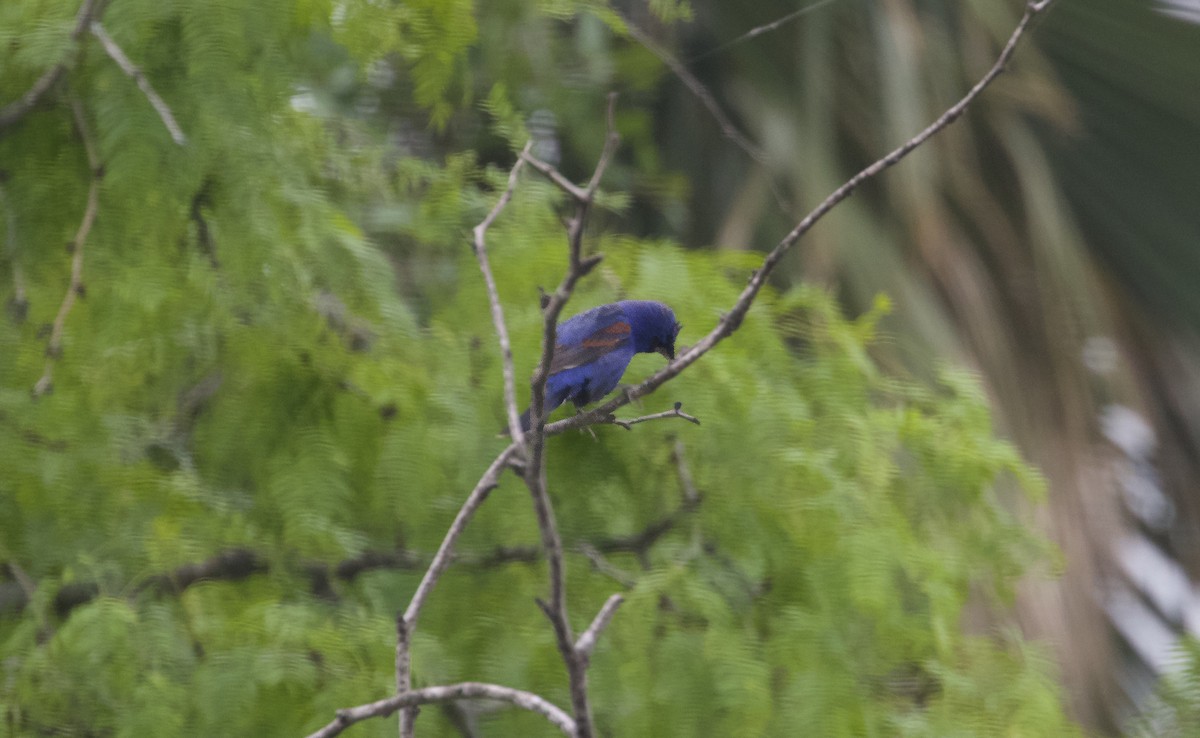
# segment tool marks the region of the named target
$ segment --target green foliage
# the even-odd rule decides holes
[[[2,603],[20,590],[29,601],[0,609],[0,722],[11,735],[299,735],[329,720],[337,709],[390,693],[395,614],[415,589],[421,568],[338,571],[367,552],[432,552],[468,490],[503,443],[499,355],[465,229],[482,219],[507,175],[474,149],[423,158],[380,145],[369,125],[326,110],[311,115],[289,104],[317,68],[400,59],[414,101],[435,128],[465,114],[467,53],[483,34],[508,26],[468,4],[114,2],[104,22],[176,112],[192,143],[177,149],[136,87],[89,44],[73,68],[69,89],[83,101],[105,164],[98,221],[84,248],[86,293],[71,313],[51,395],[30,395],[46,363],[44,331],[62,300],[71,256],[61,248],[79,225],[88,181],[83,149],[60,99],[0,138],[13,240],[0,263],[0,299],[15,298],[18,269],[29,299],[28,319],[0,321],[0,562],[9,564]],[[636,410],[656,411],[680,400],[702,427],[668,421],[556,437],[549,445],[549,480],[568,554],[570,604],[579,629],[619,584],[595,569],[579,547],[637,535],[670,515],[673,525],[645,550],[608,556],[636,582],[596,652],[591,677],[597,722],[611,735],[819,735],[1070,735],[1047,669],[1034,648],[1010,633],[966,632],[967,601],[1002,604],[1015,578],[1046,551],[1010,516],[1011,497],[1041,489],[1039,479],[993,431],[984,396],[971,377],[948,367],[931,388],[892,378],[871,359],[885,307],[848,321],[824,292],[805,289],[762,297],[739,332]],[[417,684],[473,679],[515,685],[569,703],[552,635],[531,600],[546,589],[542,564],[470,565],[453,566],[432,596],[414,641]],[[687,252],[674,243],[615,235],[627,201],[609,194],[587,243],[607,259],[576,293],[570,311],[628,296],[669,301],[685,326],[680,342],[695,342],[735,298],[756,261],[752,254]],[[533,365],[539,342],[538,285],[556,284],[566,259],[557,190],[528,174],[489,239],[521,377]],[[467,559],[539,541],[527,494],[510,474],[476,517],[460,545]],[[0,45],[0,63],[30,78],[61,50],[66,14],[24,1],[0,10],[32,30]],[[508,96],[510,69],[496,69],[484,87],[496,137],[518,144],[527,103]],[[257,567],[181,587],[158,576],[237,547],[255,552]],[[550,735],[538,716],[511,710],[485,716],[487,735]],[[677,442],[703,500],[683,513]],[[454,735],[447,718],[425,709],[422,734]],[[393,723],[377,720],[354,727],[354,735],[394,735]],[[535,5],[511,2],[507,10],[548,24]],[[662,359],[640,355],[628,376],[647,375]],[[567,121],[586,107],[579,92],[562,110]]]
[[[1182,641],[1170,670],[1158,683],[1156,693],[1144,702],[1141,713],[1129,722],[1126,733],[1133,738],[1189,738],[1200,734],[1200,645],[1195,638],[1190,637]]]

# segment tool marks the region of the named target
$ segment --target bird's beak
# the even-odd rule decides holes
[[[666,357],[669,361],[673,361],[675,357],[675,351],[674,346],[660,346],[656,351]]]

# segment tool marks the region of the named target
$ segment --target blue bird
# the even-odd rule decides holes
[[[675,341],[681,327],[671,309],[661,302],[628,300],[600,306],[574,316],[558,326],[556,345],[546,386],[545,409],[546,415],[569,399],[578,409],[605,396],[616,387],[635,353],[660,353],[670,360],[675,358]],[[530,412],[527,408],[520,418],[522,430],[530,430]]]

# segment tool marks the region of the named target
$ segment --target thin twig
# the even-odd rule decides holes
[[[980,93],[1002,73],[1009,62],[1018,43],[1034,18],[1051,4],[1053,0],[1027,3],[1024,14],[991,68],[962,98],[916,136],[862,170],[831,193],[795,226],[767,255],[729,311],[722,316],[715,327],[701,340],[680,354],[676,359],[641,383],[630,387],[609,401],[592,410],[546,425],[545,434],[550,435],[593,424],[606,423],[615,410],[652,392],[681,373],[719,343],[737,330],[771,273],[789,249],[835,206],[848,197],[861,184],[894,165],[933,136],[959,118]]]
[[[473,247],[487,288],[492,318],[502,355],[505,403],[510,434],[519,448],[524,448],[524,434],[522,430],[516,400],[513,359],[510,341],[495,279],[489,263],[486,247],[486,235],[487,231],[513,196],[520,171],[525,163],[525,159],[519,156],[510,172],[506,188],[495,205],[482,222],[473,229],[474,240]],[[527,154],[533,145],[531,140],[520,153]]]
[[[71,244],[72,252],[71,275],[66,293],[53,323],[46,351],[47,358],[43,373],[35,384],[33,391],[34,396],[42,396],[52,388],[54,365],[62,351],[62,338],[66,320],[78,296],[83,290],[82,274],[84,251],[87,237],[97,216],[100,181],[103,175],[103,168],[87,125],[84,111],[80,102],[73,99],[70,104],[76,129],[83,142],[89,167],[90,183],[84,215],[76,235]]]
[[[607,422],[631,430],[632,426],[637,424],[654,420],[675,417],[683,419],[697,425],[701,424],[699,419],[681,411],[682,403],[677,401],[672,410],[625,420],[610,416]]]
[[[34,83],[28,91],[17,100],[0,109],[0,132],[18,122],[35,107],[46,92],[50,90],[66,71],[70,58],[75,53],[73,48],[56,64],[44,72]],[[87,29],[94,15],[98,13],[102,0],[84,0],[76,14],[75,23],[69,36],[73,46]]]
[[[134,64],[107,32],[99,21],[92,21],[89,27],[91,32],[100,42],[108,55],[113,59],[126,75],[133,79],[156,111],[175,143],[181,146],[186,145],[187,139],[168,106],[153,88],[141,69]]]
[[[726,115],[712,94],[685,66],[668,51],[660,46],[635,24],[625,17],[624,22],[629,33],[634,39],[662,61],[688,88],[700,101],[718,123],[723,135],[740,148],[757,162],[765,167],[769,167],[766,155],[758,146],[748,139]]]
[[[689,58],[687,63],[692,63],[724,51],[736,45],[777,29],[788,23],[834,2],[836,0],[818,0],[818,1],[787,14],[771,22],[756,27],[728,41],[706,51]]]
[[[397,640],[395,664],[397,694],[402,696],[411,689],[410,642],[423,605],[452,559],[454,547],[474,513],[498,484],[500,476],[508,465],[510,456],[519,449],[514,442],[499,454],[484,473],[458,512],[404,613],[397,617]],[[411,735],[415,712],[412,708],[401,711],[400,722],[401,735]]]
[[[685,450],[682,441],[676,439],[672,452],[672,457],[676,464],[680,483],[682,500],[685,505],[696,505],[701,498],[685,458]]]
[[[525,161],[533,168],[552,182],[576,201],[581,202],[589,198],[586,189],[575,185],[553,166],[536,158],[527,147],[520,155],[521,159]]]
[[[608,99],[606,140],[595,169],[586,187],[582,189],[570,184],[564,177],[556,176],[557,170],[525,152],[522,157],[576,200],[575,213],[568,226],[568,266],[562,282],[543,308],[543,343],[541,359],[531,383],[530,430],[527,436],[528,460],[525,470],[525,482],[530,491],[548,564],[550,583],[550,598],[548,602],[539,602],[551,623],[559,650],[567,670],[577,738],[592,738],[594,733],[587,686],[586,661],[576,651],[567,609],[565,572],[562,545],[547,487],[544,452],[545,391],[556,343],[557,320],[574,289],[576,282],[599,263],[599,257],[581,258],[583,236],[588,215],[600,182],[621,140],[615,128],[616,94],[611,92]]]
[[[774,168],[765,152],[743,134],[725,113],[714,96],[686,66],[665,49],[660,46],[628,18],[622,18],[630,35],[643,46],[662,61],[705,107],[717,123],[723,135],[766,171],[770,188],[779,208],[786,214],[790,214],[790,207],[785,196],[777,187],[773,173]]]
[[[333,721],[307,737],[310,738],[333,738],[352,724],[374,717],[385,717],[401,709],[425,704],[470,699],[500,700],[544,716],[566,736],[574,736],[576,731],[575,721],[563,710],[534,693],[494,684],[474,682],[466,682],[450,685],[429,687],[404,692],[382,700],[338,711],[337,716]]]
[[[545,175],[576,200],[576,212],[568,227],[568,268],[563,280],[554,293],[546,297],[543,309],[543,346],[541,358],[531,383],[530,423],[533,437],[531,441],[531,463],[527,473],[529,479],[534,479],[541,458],[543,435],[541,431],[545,420],[545,388],[556,344],[557,321],[578,280],[589,272],[601,260],[598,255],[585,259],[581,258],[583,236],[588,215],[601,178],[621,140],[615,126],[616,93],[610,93],[606,117],[608,130],[603,150],[587,187],[582,189],[572,184],[552,166],[541,161],[528,152],[522,152],[522,158],[537,170]]]
[[[578,551],[588,558],[595,570],[609,577],[627,589],[632,589],[636,584],[636,580],[626,572],[609,562],[595,546],[588,542],[584,542],[575,547]]]
[[[575,650],[585,662],[589,661],[599,636],[611,621],[617,609],[624,601],[624,597],[619,594],[613,594],[607,600],[589,626],[578,639],[575,645]]]

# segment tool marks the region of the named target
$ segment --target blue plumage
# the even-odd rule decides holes
[[[600,399],[616,387],[635,353],[661,353],[669,359],[674,359],[675,340],[680,328],[671,309],[663,303],[650,301],[622,301],[590,309],[569,319],[558,326],[555,350],[546,387],[546,414],[568,400],[580,407]],[[521,417],[522,428],[527,431],[530,426],[528,409]]]

